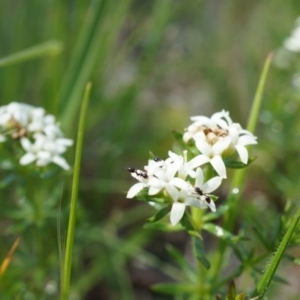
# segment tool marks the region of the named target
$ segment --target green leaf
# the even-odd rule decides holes
[[[179,284],[181,283],[168,283],[164,284],[157,284],[153,286],[152,285],[152,290],[162,293],[167,294],[173,295],[174,294],[191,294],[196,292],[196,286],[195,284],[185,283]]]
[[[192,246],[193,252],[196,258],[203,264],[206,269],[209,269],[210,267],[210,263],[205,256],[204,250],[203,241],[200,237],[193,237],[192,240]]]
[[[172,130],[172,133],[177,142],[184,148],[187,148],[188,145],[183,141],[183,133],[180,132],[176,130]]]
[[[223,205],[219,207],[218,208],[216,212],[210,212],[202,216],[204,217],[202,217],[203,223],[204,223],[217,219],[223,215],[228,209],[228,207],[227,205]]]
[[[256,294],[260,294],[259,295],[262,299],[270,283],[274,276],[278,266],[282,258],[291,238],[293,234],[297,227],[298,223],[300,219],[300,208],[298,208],[298,209],[294,217],[293,217],[289,226],[286,233],[283,238],[278,248],[272,258],[266,270],[258,284],[256,290]]]
[[[164,207],[157,212],[154,216],[148,219],[147,220],[148,223],[153,223],[158,221],[164,217],[170,212],[171,206],[171,205]]]
[[[244,300],[246,295],[244,292],[240,294],[238,294],[235,298],[235,300]]]
[[[136,195],[136,199],[141,201],[152,202],[158,203],[161,204],[168,204],[170,203],[170,199],[162,197],[157,197],[149,196],[147,190],[143,190],[138,194]]]
[[[165,232],[173,232],[182,231],[182,227],[178,226],[172,226],[171,224],[167,223],[167,224],[163,222],[158,222],[156,223],[148,223],[144,224],[144,228],[158,230]]]
[[[226,300],[235,300],[236,294],[236,290],[235,286],[234,281],[231,281],[229,285],[229,290],[226,296]]]
[[[7,187],[7,186],[13,182],[16,178],[16,174],[12,173],[13,174],[10,174],[3,179],[0,183],[0,189]]]
[[[185,212],[181,220],[180,221],[181,226],[185,229],[184,230],[188,232],[191,236],[195,237],[199,237],[199,236],[198,232],[195,231],[194,226],[193,226],[187,213]]]
[[[242,238],[238,236],[236,236],[227,231],[221,227],[217,225],[210,223],[206,223],[205,225],[204,223],[203,229],[204,229],[218,237],[228,242],[229,243],[234,244]]]
[[[169,245],[168,244],[167,249],[170,255],[179,266],[182,271],[187,275],[189,279],[195,282],[197,279],[197,275],[194,270],[187,261],[177,249],[171,245]]]
[[[230,161],[224,160],[224,162],[226,166],[226,167],[234,169],[239,169],[244,168],[248,166],[254,161],[256,160],[257,156],[256,156],[249,158],[249,159],[247,164],[245,164],[239,161]]]

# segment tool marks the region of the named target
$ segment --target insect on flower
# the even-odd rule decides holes
[[[209,204],[210,204],[212,200],[211,199],[207,194],[203,193],[203,192],[199,187],[195,187],[195,191],[199,196],[200,194],[200,198],[203,199],[203,197],[205,201]]]

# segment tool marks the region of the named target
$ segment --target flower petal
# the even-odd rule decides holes
[[[176,202],[174,203],[173,203],[170,215],[170,220],[172,225],[176,225],[181,219],[183,216],[185,209],[185,204]]]
[[[201,153],[208,156],[211,154],[212,150],[212,147],[204,140],[199,138],[197,139],[196,140],[196,146]]]
[[[206,155],[201,154],[195,157],[187,163],[187,168],[189,169],[193,169],[202,165],[210,161],[210,158]]]
[[[210,162],[213,167],[220,177],[226,178],[226,168],[224,163],[221,157],[222,156],[214,156],[211,160]]]
[[[195,186],[200,188],[201,190],[202,188],[204,178],[204,176],[203,172],[201,168],[197,168],[196,172],[197,176],[196,174],[196,179]]]
[[[240,145],[236,145],[235,148],[237,151],[241,160],[244,164],[247,164],[248,160],[248,152],[245,146]]]
[[[176,202],[178,200],[179,196],[179,192],[176,187],[175,187],[171,184],[167,183],[169,184],[166,184],[166,189],[168,193],[171,197],[174,202]]]
[[[243,135],[239,137],[238,142],[239,145],[246,145],[253,144],[257,144],[256,137],[255,137],[251,135]]]
[[[142,183],[137,183],[133,185],[129,190],[127,194],[126,198],[132,198],[136,196],[144,187],[144,184]]]
[[[22,137],[20,140],[21,146],[22,146],[24,150],[29,151],[31,151],[31,143],[29,139],[25,137]]]
[[[200,187],[205,194],[210,193],[218,188],[221,184],[223,178],[218,176],[217,176],[215,177],[214,177],[209,180],[204,184]]]
[[[52,162],[56,164],[65,170],[69,170],[70,168],[69,164],[67,162],[63,157],[57,155],[52,158]]]
[[[223,151],[229,147],[231,141],[230,137],[226,137],[226,138],[221,139],[216,142],[212,147],[212,152],[216,155],[222,154]]]
[[[210,203],[205,202],[207,203],[206,204],[211,210],[211,211],[215,212],[216,211],[216,207],[214,201],[212,200],[211,199]]]
[[[27,153],[21,157],[19,163],[22,165],[27,165],[33,162],[36,158],[36,156],[32,153]]]
[[[202,200],[191,197],[187,197],[184,202],[185,202],[186,205],[196,207],[201,209],[205,209],[207,207],[206,202],[205,204],[203,200],[202,202]]]
[[[177,188],[184,189],[187,187],[187,182],[184,180],[180,178],[176,177],[174,178],[170,181],[170,185],[171,184],[177,187]]]

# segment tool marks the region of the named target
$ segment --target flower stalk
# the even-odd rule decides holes
[[[80,112],[80,115],[78,131],[76,147],[75,159],[73,180],[70,210],[67,237],[65,254],[63,272],[62,289],[61,300],[67,300],[69,295],[69,291],[71,270],[72,258],[74,239],[75,230],[76,212],[78,193],[79,179],[81,159],[83,141],[84,129],[91,87],[91,83],[87,83],[85,90],[83,100]]]

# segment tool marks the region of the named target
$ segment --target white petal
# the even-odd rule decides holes
[[[154,195],[158,193],[162,190],[163,186],[157,187],[159,186],[150,186],[148,193],[148,195]]]
[[[211,199],[210,203],[205,202],[207,206],[211,209],[211,211],[215,212],[216,211],[216,207],[214,201],[212,200]]]
[[[187,197],[184,202],[186,203],[184,204],[195,207],[202,209],[205,209],[207,207],[205,203],[204,202],[204,201],[191,197]]]
[[[148,193],[148,195],[154,195],[160,192],[161,190],[165,185],[162,181],[154,177],[151,177],[148,182],[149,188],[150,186]]]
[[[226,178],[226,168],[224,163],[221,157],[220,156],[216,156],[212,158],[210,162],[213,167],[220,177]]]
[[[171,184],[167,184],[166,187],[166,189],[169,195],[170,195],[174,202],[176,202],[178,200],[179,196],[179,191]]]
[[[235,147],[238,153],[241,160],[244,164],[247,164],[248,160],[248,152],[245,146],[240,145],[236,145]]]
[[[183,216],[185,209],[185,205],[183,203],[179,203],[175,202],[177,203],[173,203],[170,215],[170,220],[172,225],[176,225],[181,219]]]
[[[193,169],[202,165],[210,161],[210,158],[206,155],[202,154],[200,155],[199,155],[194,158],[187,163],[187,168],[189,169]]]
[[[204,176],[203,172],[201,168],[197,168],[196,172],[197,176],[196,174],[196,179],[195,186],[200,188],[201,189],[202,189],[203,179],[204,181]]]
[[[184,180],[180,178],[176,177],[174,178],[170,181],[170,185],[171,184],[179,188],[183,189],[187,187],[187,182]]]
[[[52,160],[54,164],[55,163],[56,164],[62,168],[66,170],[69,170],[70,168],[69,164],[67,162],[63,157],[59,156],[54,156]]]
[[[238,144],[241,145],[257,144],[256,137],[249,135],[242,135],[244,136],[240,136],[238,140]]]
[[[204,193],[210,193],[215,190],[220,186],[222,181],[222,177],[216,176],[207,181],[206,183],[201,186],[195,185],[199,187],[203,192]]]
[[[226,137],[226,138],[221,139],[216,142],[212,147],[212,152],[216,155],[222,154],[223,151],[229,147],[231,141],[230,137]]]
[[[19,163],[22,165],[26,165],[32,163],[36,158],[36,156],[32,153],[27,153],[21,157]]]
[[[132,198],[136,196],[144,187],[144,184],[142,183],[137,183],[133,185],[129,190],[127,194],[126,198]]]
[[[31,143],[29,139],[25,137],[22,137],[20,140],[21,146],[22,146],[24,150],[29,151],[31,151]]]
[[[205,155],[210,155],[212,151],[211,149],[212,147],[205,141],[201,139],[197,139],[196,142],[196,146],[201,153]]]

